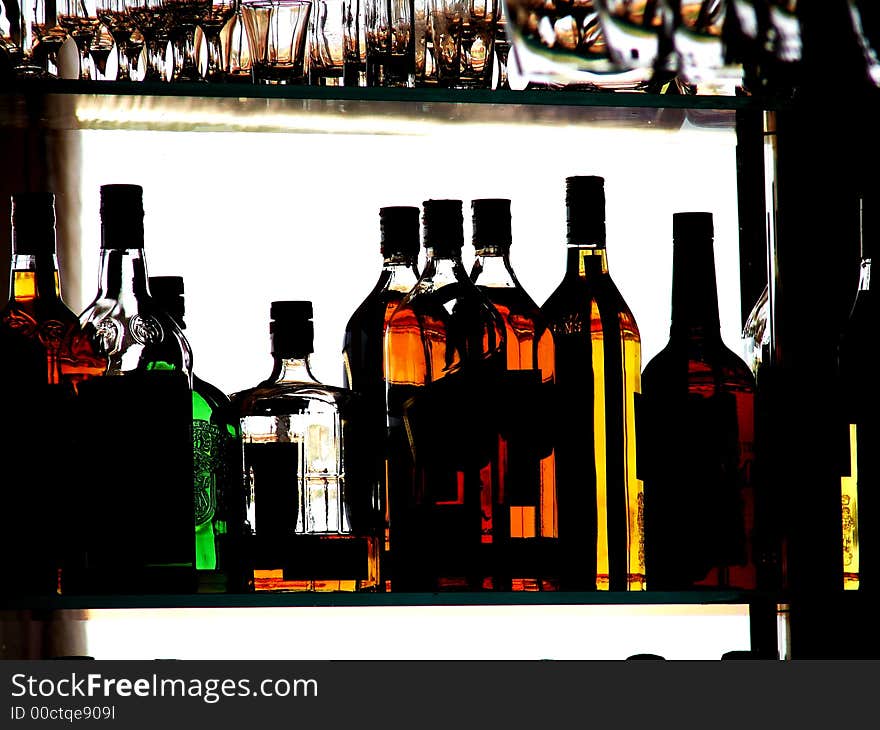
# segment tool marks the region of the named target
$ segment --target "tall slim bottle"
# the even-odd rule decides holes
[[[876,385],[877,326],[880,321],[879,301],[871,281],[872,260],[878,234],[877,215],[870,196],[862,199],[860,278],[853,303],[839,342],[838,364],[841,419],[849,449],[843,467],[841,483],[842,529],[842,554],[844,574],[844,590],[874,591],[880,583],[877,573],[880,538],[877,534],[878,484],[880,477],[880,459],[876,453],[880,430],[877,409],[880,404],[880,390]]]
[[[492,475],[498,489],[506,493],[510,514],[505,549],[513,590],[559,590],[558,525],[554,443],[547,436],[547,426],[551,418],[548,406],[552,398],[555,374],[553,337],[543,313],[518,280],[510,261],[510,249],[512,241],[510,199],[477,199],[472,201],[472,240],[476,255],[470,276],[498,311],[505,324],[506,357],[502,391],[497,466],[497,473]]]
[[[230,399],[222,390],[200,378],[194,371],[192,393],[193,487],[195,546],[195,562],[199,592],[234,592],[248,589],[253,577],[245,574],[243,563],[243,543],[245,523],[244,502],[241,491],[239,446],[237,442],[238,420],[233,412]],[[184,281],[181,276],[151,276],[149,280],[152,295],[157,305],[169,314],[182,331],[186,331]]]
[[[428,257],[418,281],[392,314],[385,332],[385,378],[387,387],[390,578],[392,591],[509,589],[511,578],[497,559],[497,546],[509,532],[509,514],[504,495],[492,489],[491,472],[498,448],[497,391],[505,359],[504,322],[496,309],[469,278],[461,259],[463,240],[462,202],[458,200],[428,200],[423,203],[423,241]]]
[[[77,388],[77,446],[80,457],[76,517],[78,558],[71,567],[67,589],[72,592],[104,593],[149,592],[192,592],[195,588],[193,536],[191,351],[184,334],[171,317],[156,304],[150,293],[144,242],[143,190],[139,185],[118,184],[101,186],[101,261],[97,295],[80,315],[79,336],[87,338],[107,362],[103,373],[82,379]]]
[[[418,280],[417,262],[420,245],[419,207],[410,206],[389,206],[380,209],[380,251],[384,261],[378,279],[370,292],[352,314],[344,331],[343,352],[344,365],[343,386],[359,393],[365,426],[356,446],[368,472],[372,490],[383,512],[387,506],[385,475],[386,423],[383,338],[385,329],[393,311]],[[387,564],[388,534],[383,537],[382,562]]]
[[[641,344],[637,323],[610,274],[606,249],[604,178],[597,176],[574,176],[566,179],[567,238],[566,271],[560,284],[541,307],[554,336],[558,414],[556,418],[556,481],[558,497],[562,584],[566,590],[642,590],[645,586],[643,487],[636,474],[635,399],[640,390]]]
[[[639,437],[640,471],[645,487],[647,577],[651,590],[681,591],[702,588],[756,589],[757,577],[754,550],[754,487],[752,479],[755,379],[745,362],[723,343],[720,333],[714,258],[714,232],[711,212],[682,212],[673,215],[673,274],[670,336],[667,345],[646,366],[642,375],[643,395]]]
[[[77,315],[62,301],[56,249],[54,194],[46,192],[31,192],[12,195],[12,256],[8,302],[0,309],[0,438],[5,456],[0,473],[0,498],[6,518],[0,533],[0,594],[46,594],[56,592],[63,540],[60,534],[66,510],[62,503],[70,486],[63,471],[70,456],[64,423],[73,393],[72,384],[62,376],[61,359],[70,359],[63,346],[66,335],[78,325]]]
[[[310,362],[314,337],[311,301],[275,301],[270,308],[271,349],[274,363],[270,377],[256,386],[230,396],[239,421],[247,517],[251,532],[254,590],[280,592],[319,591],[376,591],[379,585],[379,559],[381,516],[369,483],[349,461],[349,444],[356,444],[359,412],[356,395],[351,390],[322,384],[313,375]]]

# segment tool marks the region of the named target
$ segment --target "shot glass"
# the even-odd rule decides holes
[[[303,84],[307,81],[305,64],[310,12],[312,7],[311,0],[243,0],[241,8],[247,34],[253,80],[257,84]]]
[[[437,82],[439,86],[450,88],[492,88],[495,29],[495,25],[499,11],[499,0],[429,0],[431,34],[434,58],[437,68]]]
[[[366,46],[366,81],[368,86],[413,87],[415,83],[415,50],[413,20],[413,4],[411,0],[365,0]]]
[[[344,47],[344,0],[313,0],[313,6],[310,17],[309,28],[309,83],[314,85],[331,86],[343,85]]]

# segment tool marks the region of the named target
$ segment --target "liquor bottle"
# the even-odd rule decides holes
[[[270,308],[271,349],[274,363],[270,377],[254,387],[230,396],[239,421],[247,515],[251,531],[254,590],[259,592],[336,591],[375,591],[379,584],[379,539],[382,521],[370,483],[349,468],[348,444],[356,443],[359,411],[355,394],[351,390],[321,384],[312,373],[310,359],[313,349],[313,313],[311,301],[274,301]]]
[[[44,594],[55,593],[62,541],[58,540],[64,511],[60,502],[65,496],[63,466],[67,457],[63,421],[73,390],[61,375],[64,335],[78,324],[76,315],[62,300],[56,250],[54,194],[46,192],[18,193],[12,196],[12,255],[8,301],[0,310],[0,383],[0,440],[7,456],[0,474],[0,496],[7,519],[0,533],[0,593]]]
[[[742,335],[745,361],[756,378],[762,364],[769,361],[769,350],[771,343],[771,333],[769,319],[769,288],[765,286],[749,315],[744,326]]]
[[[505,359],[504,324],[499,313],[469,278],[461,259],[463,240],[462,202],[458,200],[430,200],[423,202],[423,241],[428,258],[418,281],[391,315],[385,333],[385,377],[387,389],[388,448],[387,452],[390,586],[392,591],[508,590],[512,576],[502,574],[495,547],[510,530],[504,494],[493,490],[490,475],[498,449],[497,390]]]
[[[643,372],[639,438],[639,466],[645,493],[647,577],[651,590],[689,590],[701,588],[755,589],[757,579],[753,539],[755,499],[752,478],[755,379],[745,362],[723,343],[720,333],[714,258],[714,230],[711,212],[686,212],[673,215],[673,271],[670,337],[666,346],[647,364]]]
[[[69,567],[66,591],[79,593],[192,592],[195,588],[193,536],[191,351],[184,334],[169,315],[157,306],[150,293],[144,245],[143,189],[138,185],[119,184],[100,187],[101,249],[99,284],[95,299],[80,313],[78,337],[87,339],[106,360],[104,372],[79,381],[76,407],[78,452],[83,455],[78,478],[76,558]]]
[[[195,562],[199,592],[233,592],[247,590],[252,578],[243,571],[243,543],[245,523],[244,500],[240,493],[240,453],[237,441],[238,421],[229,398],[225,393],[193,372],[192,383],[193,492],[195,529]],[[156,305],[169,314],[182,331],[186,331],[184,282],[181,276],[151,276],[149,282]]]
[[[604,178],[597,176],[573,176],[566,179],[567,239],[566,269],[563,278],[542,307],[554,337],[557,392],[556,481],[558,499],[562,584],[565,590],[643,590],[645,586],[643,487],[636,474],[635,399],[640,390],[641,354],[640,332],[634,317],[610,275],[606,250]]]
[[[381,253],[384,262],[378,279],[370,292],[352,314],[345,329],[343,347],[344,370],[343,385],[357,392],[360,397],[363,416],[369,423],[357,445],[358,451],[366,461],[370,480],[384,510],[387,503],[385,495],[385,472],[386,426],[383,336],[389,318],[402,299],[414,286],[418,278],[417,260],[420,246],[419,208],[414,206],[389,206],[380,209]],[[387,562],[386,535],[383,539],[383,562]]]
[[[861,200],[861,230],[860,273],[857,291],[846,323],[840,337],[838,355],[838,369],[841,418],[848,448],[842,471],[841,484],[844,589],[866,591],[875,590],[879,580],[874,575],[878,563],[874,552],[880,544],[874,525],[877,509],[875,505],[880,463],[876,454],[876,446],[880,428],[876,414],[880,392],[875,384],[874,362],[877,348],[878,297],[872,289],[871,274],[872,256],[878,232],[875,211],[870,205],[870,196]]]
[[[472,201],[472,240],[476,255],[470,276],[500,314],[505,324],[506,362],[503,376],[497,466],[497,474],[491,475],[498,488],[505,492],[510,511],[508,535],[497,538],[507,540],[506,549],[513,590],[559,590],[558,534],[554,444],[547,436],[546,425],[551,417],[548,406],[552,402],[555,373],[553,337],[543,313],[518,280],[510,262],[510,248],[512,241],[510,199],[478,199]]]

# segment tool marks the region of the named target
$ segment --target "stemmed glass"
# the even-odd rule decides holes
[[[228,69],[224,56],[221,35],[225,25],[238,13],[239,0],[212,0],[212,1],[199,25],[204,33],[207,49],[207,63],[205,78],[209,81],[225,81]]]
[[[31,23],[32,49],[32,58],[46,73],[50,77],[58,77],[58,53],[68,34],[67,28],[59,24],[56,12],[56,6],[54,0],[35,0],[33,7],[33,17]]]
[[[133,21],[127,10],[125,0],[97,0],[97,13],[99,18],[113,37],[116,48],[117,70],[116,76],[117,80],[128,80],[130,76],[130,66],[127,48],[134,26]]]
[[[501,0],[498,5],[498,12],[496,16],[494,32],[495,34],[494,43],[495,51],[498,63],[498,76],[496,89],[510,89],[508,74],[508,60],[510,48],[510,42],[508,34],[505,5],[507,0]]]
[[[107,76],[107,64],[111,53],[115,44],[114,38],[104,24],[99,22],[95,32],[90,43],[89,52],[91,59],[95,80],[110,80]]]
[[[0,15],[0,20],[5,19],[5,23],[0,26],[0,36],[4,48],[12,65],[14,76],[21,78],[40,78],[48,75],[43,67],[34,57],[34,31],[32,25],[32,17],[28,13],[28,7],[19,4],[19,0],[4,0],[0,5],[6,13]]]
[[[211,4],[211,0],[164,0],[164,6],[169,14],[174,62],[172,81],[204,81],[199,69],[198,49],[195,42],[195,36],[196,28],[207,14]]]
[[[90,79],[93,75],[92,63],[90,57],[90,46],[100,23],[97,14],[94,0],[60,0],[58,16],[58,23],[67,30],[68,35],[73,38],[78,50],[79,62],[78,79]]]
[[[146,48],[146,66],[143,77],[144,81],[166,81],[168,70],[166,62],[167,49],[170,38],[170,18],[164,0],[127,0],[128,11],[134,22],[135,26],[143,37]]]

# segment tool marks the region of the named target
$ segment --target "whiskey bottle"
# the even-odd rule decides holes
[[[0,473],[0,498],[7,518],[0,533],[0,594],[47,594],[56,592],[63,540],[59,538],[65,512],[62,502],[69,487],[62,469],[68,458],[64,419],[73,393],[71,385],[63,379],[61,368],[66,333],[77,326],[77,315],[62,301],[60,277],[57,264],[54,196],[51,192],[18,193],[12,196],[12,255],[8,301],[0,310],[0,383],[0,440],[7,455]]]
[[[385,370],[389,440],[387,453],[390,587],[392,591],[504,590],[512,581],[497,558],[497,546],[511,530],[503,494],[494,489],[490,476],[498,447],[497,390],[505,359],[504,322],[496,309],[469,278],[461,259],[464,238],[461,200],[430,200],[423,202],[423,242],[428,258],[418,281],[391,315],[385,333]]]
[[[106,359],[104,373],[81,379],[76,400],[77,449],[81,460],[75,513],[77,558],[70,567],[66,591],[94,593],[189,593],[195,589],[193,534],[191,350],[184,334],[171,317],[156,304],[150,293],[144,242],[142,188],[137,185],[118,184],[101,186],[101,251],[99,284],[96,296],[79,316],[78,336],[91,342],[96,351]]]
[[[195,530],[195,561],[199,592],[234,592],[247,590],[253,576],[244,574],[243,559],[245,518],[240,476],[240,448],[237,442],[238,420],[233,412],[230,399],[222,390],[200,378],[194,371],[192,393],[193,491]],[[182,331],[186,331],[185,314],[184,279],[179,276],[151,276],[149,282],[152,295],[158,307],[168,313]]]
[[[274,301],[270,309],[271,350],[275,365],[269,378],[254,387],[230,396],[239,421],[247,516],[251,531],[254,590],[259,592],[336,591],[374,591],[379,585],[379,558],[381,518],[372,485],[348,468],[348,444],[356,442],[359,411],[353,391],[321,384],[312,373],[310,359],[313,349],[312,303],[308,301]]]
[[[713,214],[706,212],[686,212],[673,215],[673,268],[671,329],[668,344],[646,366],[642,375],[643,394],[639,438],[639,466],[645,492],[647,577],[650,589],[675,591],[705,588],[755,589],[757,581],[753,539],[755,502],[752,475],[755,379],[744,361],[723,343],[720,333],[714,258]]]
[[[604,178],[597,176],[574,176],[566,179],[567,239],[566,269],[562,280],[541,307],[554,337],[557,392],[556,439],[556,482],[558,503],[562,586],[567,590],[641,590],[645,588],[644,520],[643,485],[636,472],[635,399],[640,391],[641,343],[637,322],[610,275],[606,250]]]
[[[497,535],[508,563],[507,571],[512,577],[511,590],[559,590],[558,522],[555,478],[555,457],[553,440],[547,437],[555,374],[553,337],[543,313],[518,280],[510,262],[510,249],[512,241],[510,199],[478,199],[472,201],[472,240],[476,255],[470,276],[500,314],[505,324],[506,353],[499,418],[500,428],[496,472],[490,475],[497,489],[503,492],[509,508],[509,535]]]
[[[356,446],[363,459],[374,491],[379,497],[382,511],[387,504],[385,492],[385,476],[386,424],[383,337],[389,318],[402,299],[414,286],[418,278],[417,262],[420,245],[419,208],[412,206],[389,206],[380,209],[381,252],[383,263],[378,279],[370,292],[352,314],[345,329],[343,347],[344,372],[343,386],[358,392],[366,425]],[[383,539],[383,562],[387,564],[387,534]]]

